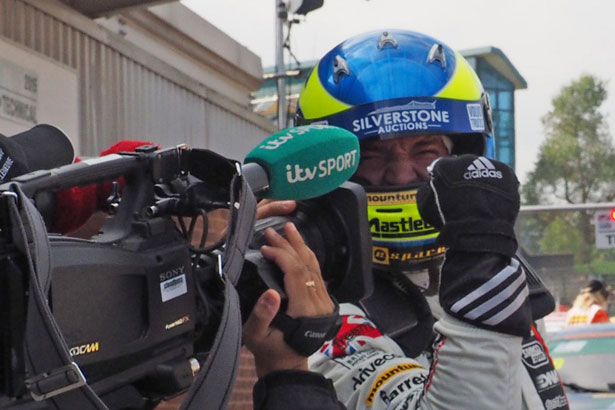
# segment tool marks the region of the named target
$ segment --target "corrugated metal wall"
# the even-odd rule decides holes
[[[190,146],[210,148],[223,155],[241,159],[249,149],[274,130],[269,124],[247,110],[228,101],[159,60],[145,54],[134,46],[101,28],[86,18],[46,0],[0,0],[0,35],[75,69],[79,76],[80,140],[82,155],[94,155],[120,139],[147,139],[166,146],[187,142]]]

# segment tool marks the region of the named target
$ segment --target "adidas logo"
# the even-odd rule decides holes
[[[463,175],[464,179],[489,178],[495,178],[502,179],[502,172],[496,169],[491,161],[484,157],[479,157],[473,161],[473,163],[468,166],[467,171]]]

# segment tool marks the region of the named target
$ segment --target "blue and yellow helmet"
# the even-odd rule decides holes
[[[297,124],[324,123],[344,128],[354,133],[361,141],[433,134],[446,135],[452,143],[448,146],[452,155],[470,153],[494,157],[493,129],[488,95],[471,66],[460,54],[441,42],[429,36],[411,31],[392,29],[361,34],[344,41],[326,54],[317,64],[307,79],[298,101],[296,119]],[[368,210],[373,242],[373,261],[376,267],[397,270],[417,270],[438,263],[445,250],[434,245],[438,232],[422,220],[416,207],[415,196],[417,186],[399,187],[366,187],[368,198]]]
[[[396,134],[410,135],[447,134],[453,139],[453,154],[471,153],[493,157],[493,131],[488,96],[471,66],[459,53],[435,39],[426,35],[406,30],[388,30],[365,33],[346,40],[327,53],[318,63],[306,81],[298,101],[297,123],[324,122],[347,129],[356,134],[360,140],[368,138],[388,138]]]

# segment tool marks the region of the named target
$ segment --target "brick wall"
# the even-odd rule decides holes
[[[226,410],[252,410],[252,388],[257,379],[254,367],[254,362],[253,357],[250,352],[243,348],[241,354],[238,374],[234,385],[232,395]],[[155,410],[178,410],[184,397],[183,395],[167,402],[164,402],[157,406]]]

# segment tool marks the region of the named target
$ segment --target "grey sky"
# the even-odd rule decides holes
[[[540,119],[551,108],[551,100],[563,86],[584,73],[592,74],[609,82],[608,88],[610,97],[604,107],[608,115],[612,136],[615,120],[615,0],[518,0],[514,2],[491,0],[324,0],[324,6],[307,15],[303,22],[294,26],[291,35],[291,48],[300,62],[317,59],[345,38],[368,30],[388,28],[404,28],[426,33],[459,50],[488,46],[500,47],[528,83],[528,89],[516,92],[516,138],[517,172],[523,183],[527,172],[532,169],[543,135]],[[264,66],[273,65],[275,56],[274,0],[182,0],[184,4],[261,57]]]

